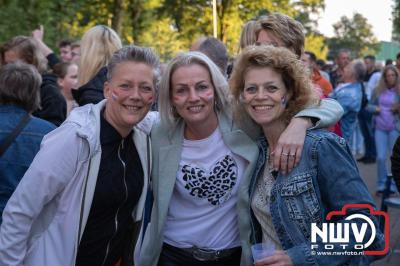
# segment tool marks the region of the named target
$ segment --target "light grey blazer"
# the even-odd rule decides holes
[[[163,232],[169,206],[175,183],[182,150],[184,124],[182,121],[174,131],[159,124],[155,126],[152,130],[153,165],[152,176],[152,181],[154,197],[154,202],[151,217],[151,222],[147,228],[142,246],[139,265],[148,266],[156,266],[160,255],[163,243]],[[248,214],[249,200],[249,188],[250,178],[258,158],[258,147],[244,132],[236,127],[230,118],[220,112],[218,115],[219,126],[224,142],[232,152],[245,159],[248,163],[240,182],[238,191],[237,212],[239,220],[238,220],[242,249],[242,254],[241,265],[252,265],[250,246],[250,218]]]

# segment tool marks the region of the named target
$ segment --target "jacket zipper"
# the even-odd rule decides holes
[[[114,218],[115,225],[115,229],[114,233],[110,239],[109,239],[106,250],[105,256],[103,261],[102,266],[104,265],[108,257],[110,249],[111,242],[112,240],[115,236],[118,230],[118,215],[121,208],[127,201],[128,199],[128,193],[126,179],[126,164],[122,159],[120,154],[121,146],[123,150],[124,148],[124,139],[122,139],[121,143],[118,149],[118,158],[120,161],[123,167],[123,180],[125,192],[125,198],[122,204],[118,208]]]

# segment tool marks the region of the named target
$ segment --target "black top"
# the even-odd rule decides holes
[[[50,54],[46,56],[46,57],[48,61],[48,65],[52,70],[56,64],[60,63],[60,61],[56,54],[54,53],[50,53]]]
[[[400,191],[400,137],[398,137],[394,146],[391,158],[391,167],[393,178],[394,179],[398,190]]]
[[[104,67],[99,70],[99,72],[95,75],[96,76],[87,83],[78,88],[78,90],[72,90],[72,95],[75,100],[79,105],[80,106],[91,103],[95,104],[99,102],[104,99],[103,89],[105,81],[107,80],[107,67]]]
[[[67,106],[65,99],[62,94],[57,82],[57,76],[50,74],[42,74],[42,83],[40,88],[40,92],[41,108],[33,113],[33,115],[40,118],[50,122],[57,126],[61,125],[66,118]]]
[[[100,137],[102,153],[98,177],[91,207],[88,219],[79,247],[76,261],[76,265],[113,265],[121,258],[125,240],[130,234],[129,230],[132,225],[132,211],[137,204],[141,194],[144,182],[142,165],[132,137],[133,131],[125,138],[122,138],[118,132],[101,116],[101,126]]]

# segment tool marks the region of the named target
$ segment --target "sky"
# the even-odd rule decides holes
[[[368,21],[368,23],[372,25],[374,34],[379,41],[390,41],[391,39],[392,23],[391,16],[393,1],[391,0],[325,0],[325,9],[324,13],[320,15],[320,19],[318,21],[318,28],[321,33],[331,38],[334,34],[332,25],[340,20],[340,18],[344,15],[351,18],[355,12],[361,13]]]

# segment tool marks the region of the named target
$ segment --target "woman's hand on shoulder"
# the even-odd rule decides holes
[[[301,156],[306,134],[307,129],[312,126],[310,119],[306,118],[298,117],[300,118],[293,118],[290,123],[281,135],[275,148],[272,154],[273,156],[273,161],[274,169],[280,170],[284,174],[286,174],[292,170],[300,161]]]
[[[274,253],[274,255],[267,257],[254,263],[255,266],[291,266],[293,265],[291,259],[287,254],[285,251],[279,250]]]

